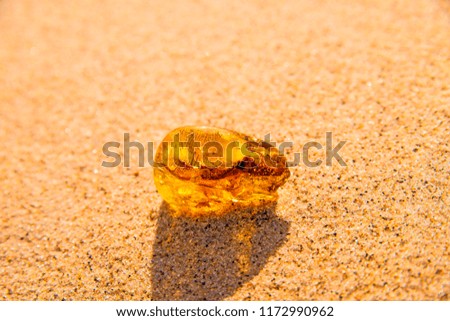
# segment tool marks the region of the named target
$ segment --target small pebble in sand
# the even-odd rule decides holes
[[[221,214],[225,213],[236,207],[253,207],[276,201],[278,196],[277,189],[285,183],[290,176],[290,172],[286,165],[286,160],[272,144],[241,133],[221,128],[188,126],[175,129],[164,138],[155,155],[154,176],[155,184],[159,193],[174,211],[175,215],[182,215],[195,216]]]

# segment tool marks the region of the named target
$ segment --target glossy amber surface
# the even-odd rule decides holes
[[[219,215],[238,207],[260,206],[267,202],[272,202],[278,200],[277,189],[285,183],[290,176],[290,172],[286,165],[286,158],[279,154],[278,150],[268,143],[244,134],[220,128],[187,126],[175,129],[167,135],[159,146],[155,155],[154,180],[158,191],[162,197],[170,206],[177,215],[199,216],[215,214]]]

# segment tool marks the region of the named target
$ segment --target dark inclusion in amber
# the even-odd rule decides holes
[[[154,179],[157,190],[177,215],[186,215],[195,216],[216,214],[220,215],[237,207],[250,207],[259,206],[278,200],[277,189],[285,183],[290,176],[290,172],[286,165],[286,158],[272,145],[266,142],[241,133],[220,128],[187,126],[175,129],[164,138],[155,155]]]

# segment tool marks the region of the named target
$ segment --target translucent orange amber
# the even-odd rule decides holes
[[[244,134],[220,128],[187,126],[175,129],[167,135],[159,146],[155,155],[154,180],[158,191],[163,198],[178,215],[186,215],[195,216],[213,214],[222,214],[236,207],[245,207],[260,206],[267,202],[272,202],[278,200],[277,189],[285,183],[290,176],[290,172],[286,165],[286,158],[273,146],[268,143]]]

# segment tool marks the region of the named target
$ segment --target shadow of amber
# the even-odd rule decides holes
[[[188,217],[176,217],[171,214],[169,206],[164,202],[161,206],[159,215],[156,240],[153,248],[152,267],[152,300],[219,300],[231,295],[244,283],[254,277],[264,266],[270,256],[284,243],[289,227],[288,222],[276,216],[275,211],[276,204],[272,203],[260,208],[240,210],[236,210],[219,217],[192,218]]]

